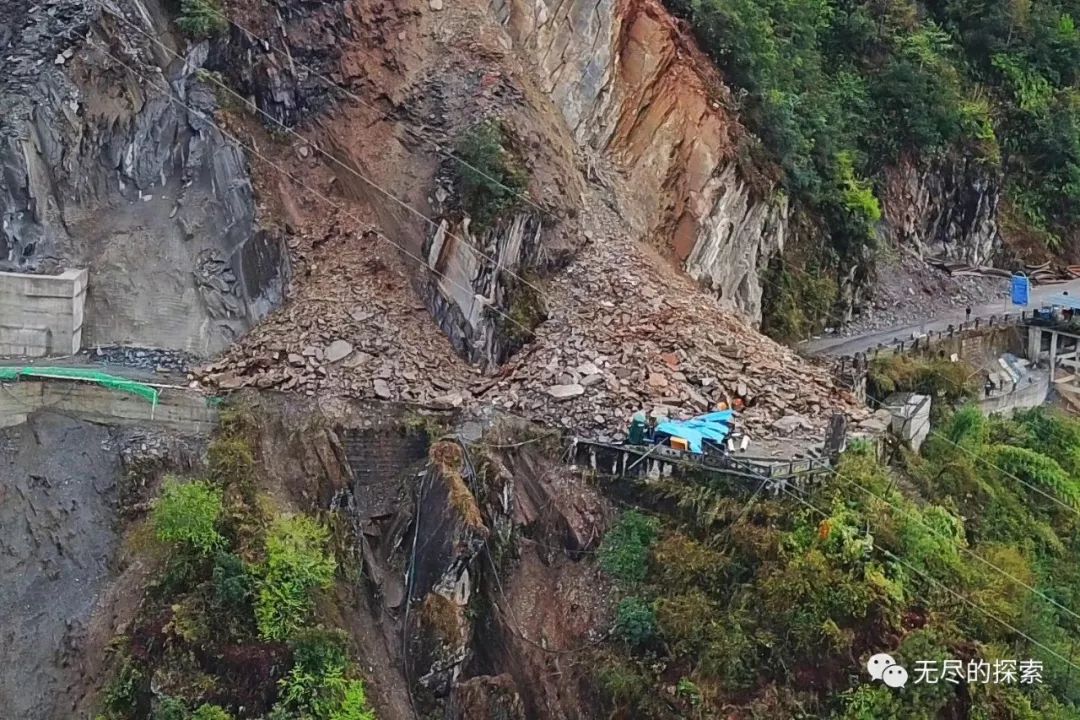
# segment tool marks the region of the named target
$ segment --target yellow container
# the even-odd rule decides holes
[[[671,447],[676,450],[687,451],[689,450],[689,442],[686,440],[681,438],[671,437]]]

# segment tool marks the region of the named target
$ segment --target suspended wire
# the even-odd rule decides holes
[[[334,164],[368,185],[392,202],[420,219],[437,231],[441,228],[442,224],[436,221],[395,195],[389,190],[365,175],[355,168],[322,149],[320,144],[314,143],[238,92],[213,74],[207,74],[206,79],[222,89],[259,114],[274,123],[286,133],[298,139]],[[491,263],[540,295],[551,305],[551,300],[543,290],[514,270],[502,265],[501,261],[483,251],[474,244],[467,241],[460,236],[445,229],[445,234],[468,248],[477,256]],[[186,61],[185,57],[154,36],[121,16],[115,16],[123,23],[181,61]]]
[[[428,267],[427,263],[387,236],[380,230],[362,220],[342,205],[333,201],[283,168],[251,145],[243,142],[212,119],[189,105],[169,91],[167,84],[154,83],[145,76],[117,57],[100,43],[87,36],[86,41],[115,62],[126,69],[143,82],[162,91],[165,97],[176,104],[199,117],[237,145],[259,158],[276,171],[324,202],[366,228],[368,232],[383,240],[400,251],[404,255],[424,267]],[[531,333],[533,329],[528,328],[493,305],[487,305],[490,310],[527,333]],[[468,294],[474,295],[475,291],[463,285],[435,269],[431,268],[432,272]]]
[[[163,91],[169,99],[180,104],[188,110],[197,114],[234,142],[248,150],[285,176],[332,206],[364,224],[341,205],[333,202],[314,189],[308,186],[284,170],[253,148],[243,143],[233,135],[222,128],[215,122],[177,98],[165,88]],[[341,167],[378,190],[384,195],[402,207],[417,215],[434,227],[438,228],[439,224],[395,196],[380,185],[369,179],[350,166],[346,165],[320,148],[315,147],[318,152]],[[1080,616],[1076,613],[973,552],[969,549],[958,545],[958,548],[971,555],[983,563],[992,568],[1008,579],[1022,586],[1080,621]],[[1058,504],[1079,514],[1078,510],[1064,503],[1036,486],[1032,485],[974,453],[938,432],[931,431],[932,434],[945,440],[955,446],[988,464],[1004,474],[1014,479]],[[257,107],[257,105],[220,81],[210,76],[215,83],[284,129],[304,142],[310,144],[308,140],[280,122],[270,114]],[[116,16],[119,20],[149,39],[179,59],[184,61],[184,57],[154,37],[120,16]],[[121,60],[97,43],[91,42],[101,51],[145,82],[160,89],[162,86],[148,81],[146,77]],[[401,246],[374,228],[370,228],[370,231],[385,240],[412,259],[427,267],[423,260],[410,253]],[[893,504],[864,487],[834,470],[834,474],[872,495],[896,510],[905,512]],[[767,477],[754,493],[737,518],[736,523],[748,510],[767,481]],[[482,253],[473,246],[449,233],[447,233],[490,261],[495,262],[493,258]],[[492,307],[495,312],[528,332],[527,328],[496,308]],[[920,523],[940,538],[953,540],[919,519]],[[225,19],[253,37],[258,37],[230,19],[225,16],[220,16]],[[509,274],[520,279],[538,292],[543,292],[522,278],[511,271],[507,270]],[[468,289],[443,276],[443,277],[456,285],[461,289],[468,291]],[[297,62],[317,76],[322,78],[310,68]],[[873,398],[868,398],[881,407],[881,403]],[[342,89],[349,94],[359,101],[354,95]],[[472,169],[468,164],[460,161]]]
[[[262,46],[289,63],[290,66],[300,67],[329,87],[345,95],[359,104],[377,113],[381,113],[384,119],[389,118],[389,113],[378,108],[347,88],[343,87],[310,65],[295,59],[291,54],[275,49],[273,41],[257,34],[220,10],[208,5],[205,12],[235,27],[251,38],[260,42]],[[545,214],[558,219],[551,211],[537,204],[526,194],[517,189],[508,186],[442,146],[438,141],[426,136],[420,137],[434,146],[437,152],[467,168]],[[418,122],[420,128],[426,132],[429,128],[424,123]]]
[[[883,554],[907,569],[915,573],[935,586],[979,611],[987,617],[997,622],[1019,636],[1065,663],[1072,669],[1080,670],[1080,667],[1062,655],[1017,628],[1007,621],[992,613],[976,603],[965,597],[944,583],[916,567],[884,548],[879,548]],[[789,491],[785,486],[781,485],[780,490],[828,520],[830,515],[803,498]]]

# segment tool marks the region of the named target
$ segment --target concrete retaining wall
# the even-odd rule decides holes
[[[982,400],[977,404],[984,414],[999,413],[1009,417],[1017,410],[1025,410],[1043,405],[1046,401],[1050,391],[1050,384],[1049,373],[1038,371],[1033,371],[1023,378],[1019,384],[1010,392],[994,397]]]
[[[52,355],[71,355],[81,350],[83,317],[87,286],[87,270],[67,270],[59,275],[35,275],[18,273],[0,272],[0,356],[42,357]]]
[[[210,397],[184,388],[161,388],[158,403],[154,406],[144,398],[91,383],[70,381],[27,381],[0,384],[0,428],[21,424],[35,411],[46,410],[96,423],[111,425],[135,425],[158,424],[189,434],[201,434],[210,432],[216,424],[218,412]]]

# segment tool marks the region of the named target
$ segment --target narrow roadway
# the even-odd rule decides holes
[[[931,317],[918,323],[896,326],[886,329],[869,331],[858,335],[846,336],[834,335],[824,336],[800,343],[795,348],[802,353],[808,355],[841,356],[867,351],[881,344],[890,344],[896,339],[909,340],[913,333],[922,334],[931,331],[945,331],[950,324],[955,326],[965,321],[965,308]],[[1014,306],[1007,298],[993,303],[972,307],[972,319],[979,318],[985,321],[992,315],[1001,316],[1005,313],[1011,314],[1040,307],[1046,299],[1066,291],[1080,298],[1080,278],[1060,284],[1035,286],[1031,288],[1028,307]],[[1009,280],[1002,278],[1002,284],[1007,293]]]

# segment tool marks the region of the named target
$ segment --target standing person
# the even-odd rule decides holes
[[[967,307],[966,308],[966,322],[970,321],[971,316],[972,312],[972,308],[969,306]]]

